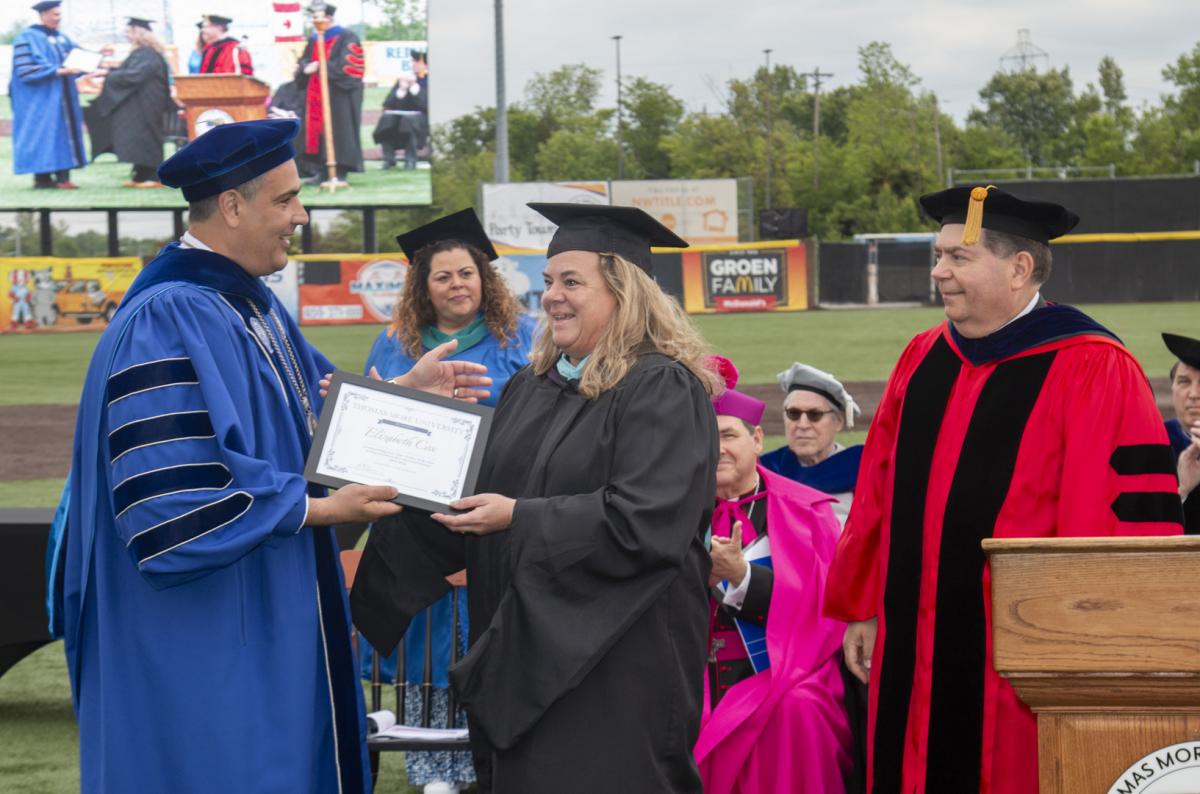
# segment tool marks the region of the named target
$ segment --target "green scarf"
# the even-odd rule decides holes
[[[571,364],[565,354],[562,354],[556,364],[556,368],[559,374],[566,380],[580,380],[585,366],[588,360],[588,355],[580,360],[578,364]]]
[[[425,326],[422,330],[422,345],[427,351],[454,339],[458,340],[458,346],[453,355],[460,354],[486,339],[490,332],[481,313],[476,319],[463,329],[451,334],[447,334],[441,331],[434,325]]]

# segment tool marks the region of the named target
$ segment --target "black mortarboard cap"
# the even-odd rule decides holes
[[[140,27],[151,31],[151,21],[149,20],[137,17],[128,17],[127,25],[131,27]]]
[[[652,271],[651,246],[686,248],[689,244],[643,210],[634,207],[569,203],[551,203],[532,202],[526,205],[559,226],[547,249],[547,257],[566,251],[574,250],[618,254],[648,273]]]
[[[497,259],[498,255],[473,209],[467,208],[440,218],[395,237],[410,264],[421,249],[438,242],[453,241],[471,245],[483,252],[489,261]]]
[[[919,202],[926,214],[942,225],[961,223],[965,225],[962,243],[970,245],[977,241],[979,229],[991,229],[1044,243],[1068,233],[1079,223],[1079,216],[1060,205],[1048,202],[1024,200],[993,186],[960,186],[921,196]]]
[[[232,22],[232,18],[214,14],[207,14],[202,16],[201,21],[197,23],[197,27],[203,26],[206,22],[210,24],[228,28]]]
[[[336,14],[337,7],[335,4],[329,3],[323,3],[323,8],[324,14],[328,17],[332,17]],[[308,11],[311,14],[315,13],[318,9],[318,3],[314,3],[309,6]]]
[[[268,119],[219,125],[204,133],[174,154],[158,168],[159,181],[170,187],[181,188],[185,199],[190,202],[213,196],[242,184],[294,158],[293,140],[299,131],[300,123],[298,119]]]
[[[42,13],[57,7],[61,5],[62,0],[42,0],[31,7],[35,12]]]
[[[1167,348],[1182,362],[1196,369],[1200,369],[1200,340],[1170,333],[1162,333],[1162,338]]]

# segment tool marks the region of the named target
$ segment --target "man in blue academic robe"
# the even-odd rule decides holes
[[[174,155],[158,171],[162,183],[181,188],[189,204],[189,230],[142,271],[95,349],[83,392],[77,424],[60,595],[73,699],[80,727],[81,779],[83,792],[368,792],[371,784],[364,743],[365,717],[350,644],[348,611],[331,524],[372,520],[397,512],[392,487],[348,485],[329,497],[302,475],[321,403],[319,379],[334,367],[302,337],[299,328],[259,278],[286,267],[290,236],[306,221],[292,143],[300,124],[292,119],[220,125]],[[430,353],[404,379],[405,385],[464,396],[488,396],[466,387],[482,383],[477,365],[439,362],[451,345]]]
[[[83,140],[82,113],[74,80],[81,71],[62,67],[68,53],[78,45],[59,30],[62,17],[61,0],[43,0],[32,7],[40,16],[40,22],[22,31],[13,42],[12,74],[9,87],[13,116],[13,152],[14,174],[35,174],[34,188],[77,188],[70,180],[70,169],[83,167],[86,161]]]

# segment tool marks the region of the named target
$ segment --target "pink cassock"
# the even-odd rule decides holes
[[[706,685],[701,733],[695,751],[706,794],[750,794],[757,792],[829,794],[844,791],[844,781],[851,764],[851,734],[844,705],[839,653],[845,624],[821,615],[821,598],[840,529],[830,506],[832,497],[758,467],[766,492],[767,526],[774,580],[766,631],[770,668],[740,682],[726,693],[715,710],[710,710],[710,688]]]

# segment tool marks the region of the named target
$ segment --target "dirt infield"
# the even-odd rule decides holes
[[[76,413],[76,405],[17,405],[13,406],[0,406],[0,436],[6,454],[0,455],[0,481],[12,481],[46,479],[65,476],[69,472]]]
[[[0,455],[0,481],[19,481],[64,477],[69,470],[76,412],[75,405],[18,405],[0,407],[0,436],[6,454]],[[767,435],[782,435],[784,431],[780,406],[783,395],[777,384],[750,384],[743,386],[744,391],[767,402],[768,406],[762,425]],[[859,404],[863,413],[856,429],[866,429],[877,408],[884,386],[882,381],[846,382],[847,388]],[[1171,416],[1170,383],[1165,377],[1150,379],[1160,408],[1165,416]]]

